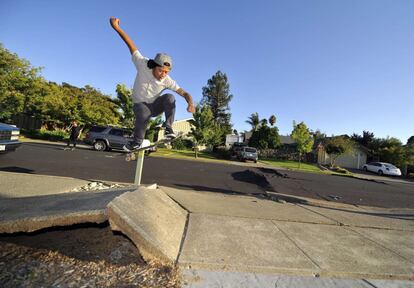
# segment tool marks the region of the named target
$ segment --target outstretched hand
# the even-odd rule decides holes
[[[112,27],[112,28],[116,30],[120,28],[120,19],[113,17],[110,18],[110,23]]]
[[[189,104],[187,108],[187,111],[190,113],[194,114],[196,111],[195,106],[193,104]]]

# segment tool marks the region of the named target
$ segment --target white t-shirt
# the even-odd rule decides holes
[[[149,59],[142,56],[140,52],[137,49],[132,55],[132,60],[138,72],[134,83],[132,97],[134,103],[142,103],[140,102],[150,103],[154,102],[157,97],[159,97],[164,90],[169,89],[176,92],[180,88],[174,80],[168,75],[160,81],[155,78],[152,73],[152,69],[147,68],[147,63]]]

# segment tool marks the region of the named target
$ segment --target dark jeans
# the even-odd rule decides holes
[[[166,123],[166,128],[171,128],[174,121],[176,105],[175,104],[175,97],[171,94],[164,94],[156,99],[153,103],[135,103],[133,107],[134,112],[135,116],[134,141],[140,143],[145,137],[146,129],[148,122],[151,117],[155,117],[165,112]]]
[[[67,145],[67,147],[70,147],[70,144],[73,144],[73,147],[76,148],[76,139],[72,138],[69,138]]]

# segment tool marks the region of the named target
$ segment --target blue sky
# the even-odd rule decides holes
[[[209,78],[219,70],[227,74],[233,99],[230,104],[234,128],[241,131],[251,128],[245,122],[251,113],[258,112],[262,119],[274,114],[281,134],[290,134],[293,121],[304,121],[310,129],[318,129],[329,135],[360,133],[367,129],[379,137],[393,136],[405,143],[414,132],[414,0],[347,0],[231,1],[166,1],[55,1],[43,0],[35,1],[1,0],[0,5],[0,40],[7,49],[30,61],[32,65],[44,67],[42,73],[47,80],[68,83],[81,87],[88,84],[109,95],[115,96],[116,83],[123,83],[132,88],[135,72],[127,47],[109,25],[109,16],[121,18],[121,27],[128,33],[144,56],[151,58],[158,52],[166,52],[174,58],[174,68],[170,75],[197,101],[201,100],[203,87]],[[184,99],[178,96],[176,119],[189,118]]]

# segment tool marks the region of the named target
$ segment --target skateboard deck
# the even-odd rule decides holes
[[[136,149],[130,152],[128,152],[125,158],[126,161],[132,161],[136,160],[137,156],[140,151],[144,151],[150,149],[154,147],[156,147],[161,144],[170,144],[180,138],[181,138],[181,136],[177,136],[177,137],[172,139],[168,138],[164,138],[153,143],[149,145],[147,145],[138,149]]]

